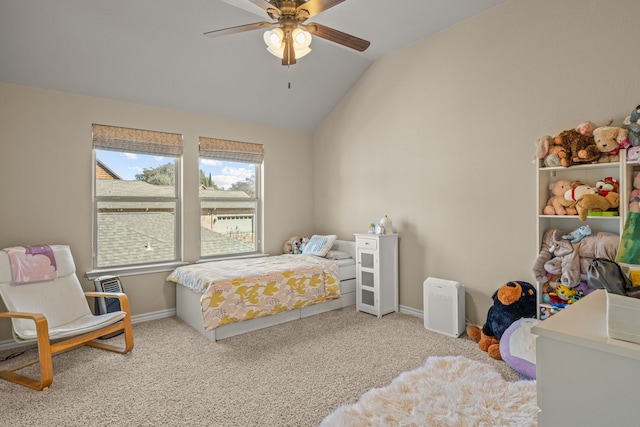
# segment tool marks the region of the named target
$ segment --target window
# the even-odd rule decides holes
[[[100,125],[93,125],[93,145],[95,158],[94,203],[94,238],[93,261],[94,269],[139,266],[177,261],[180,253],[180,167],[182,151],[182,135]]]
[[[260,223],[260,169],[264,155],[263,146],[259,144],[200,137],[200,162],[201,257],[215,257],[253,253],[258,252]]]

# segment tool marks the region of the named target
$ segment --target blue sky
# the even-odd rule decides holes
[[[144,168],[152,169],[173,161],[172,157],[162,157],[131,153],[126,153],[103,150],[96,150],[96,157],[124,180],[135,180],[135,175],[142,173]],[[232,162],[224,162],[216,160],[206,159],[201,159],[199,167],[204,173],[207,178],[210,173],[214,183],[219,187],[228,189],[231,184],[238,181],[243,181],[255,173],[254,165]]]

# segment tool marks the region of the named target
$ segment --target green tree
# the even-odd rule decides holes
[[[242,191],[251,197],[255,197],[255,176],[253,175],[243,181],[239,181],[234,183],[230,186],[230,191]]]
[[[161,166],[154,168],[144,168],[142,174],[136,174],[135,176],[136,180],[144,181],[150,184],[157,185],[174,185],[175,181],[175,169],[173,163],[168,163]]]
[[[219,187],[213,182],[212,177],[210,172],[208,177],[206,177],[204,172],[201,168],[199,172],[200,176],[200,183],[209,189],[218,190],[219,190]]]

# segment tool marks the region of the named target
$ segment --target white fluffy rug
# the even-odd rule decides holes
[[[429,357],[423,367],[403,373],[394,379],[391,384],[385,387],[371,390],[362,395],[357,403],[341,407],[323,420],[321,427],[374,426],[486,426],[537,426],[536,381],[530,380],[508,382],[490,365],[459,356]]]

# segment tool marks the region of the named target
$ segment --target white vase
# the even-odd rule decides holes
[[[385,233],[386,234],[393,234],[392,222],[390,218],[386,215],[380,220],[380,225],[384,227]]]

